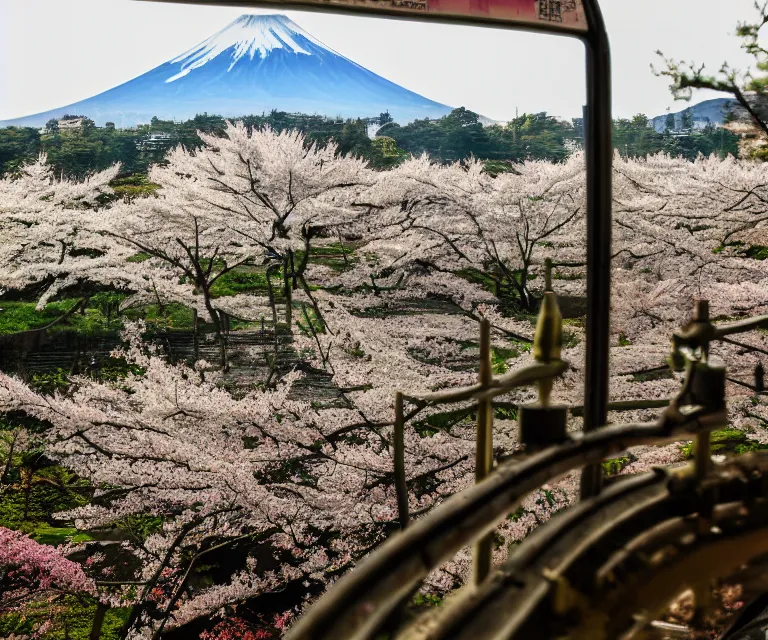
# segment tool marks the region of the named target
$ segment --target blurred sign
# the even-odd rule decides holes
[[[586,31],[587,27],[581,0],[320,0],[314,4],[365,5],[400,10],[488,19],[516,23],[532,23],[541,26],[553,26],[578,31]]]
[[[159,0],[165,1],[207,4],[220,4],[242,6],[295,8],[332,8],[363,12],[391,14],[395,13],[420,14],[425,18],[431,16],[462,17],[490,22],[496,21],[511,25],[530,26],[557,31],[586,32],[587,25],[581,0],[252,0]]]

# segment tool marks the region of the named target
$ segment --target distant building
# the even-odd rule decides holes
[[[65,130],[79,130],[83,128],[85,117],[77,117],[75,118],[62,119],[58,120],[58,128],[60,131]]]
[[[579,137],[583,137],[584,133],[584,117],[578,118],[572,118],[572,123],[574,130],[575,134]]]
[[[137,147],[141,150],[147,150],[164,149],[170,147],[176,139],[176,138],[173,134],[165,132],[152,132],[137,142]]]

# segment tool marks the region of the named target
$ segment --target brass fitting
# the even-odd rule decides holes
[[[552,290],[552,260],[547,258],[545,270],[545,289],[540,308],[533,345],[533,355],[536,362],[547,363],[560,360],[562,349],[562,315],[557,301],[557,297]],[[548,406],[554,379],[550,378],[539,381],[539,400],[542,406]]]

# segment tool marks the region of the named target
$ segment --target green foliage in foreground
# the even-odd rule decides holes
[[[607,459],[601,463],[605,476],[611,476],[616,475],[622,471],[627,465],[634,461],[635,457],[628,455],[617,458]]]

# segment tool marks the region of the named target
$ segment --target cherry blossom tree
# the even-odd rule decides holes
[[[119,164],[79,182],[56,177],[44,153],[35,162],[23,165],[17,174],[10,175],[0,180],[0,236],[3,240],[0,252],[0,286],[6,289],[22,289],[35,286],[41,308],[59,291],[89,280],[93,272],[102,271],[124,259],[100,238],[90,233],[84,223],[84,214],[102,208],[105,197],[113,193],[108,184],[119,172]]]
[[[492,177],[484,171],[482,162],[474,159],[449,165],[435,164],[425,156],[407,161],[381,178],[381,186],[375,192],[374,203],[382,209],[381,216],[363,219],[369,235],[379,235],[380,239],[373,247],[396,264],[416,260],[426,263],[439,270],[476,269],[494,281],[497,296],[504,285],[512,287],[522,308],[530,310],[536,306],[529,282],[546,258],[556,254],[564,266],[575,260],[583,267],[583,241],[573,242],[583,230],[584,196],[583,154],[575,154],[562,164],[532,161],[513,166],[511,171]]]
[[[224,137],[203,136],[203,149],[175,149],[150,177],[161,186],[158,198],[77,210],[78,234],[103,253],[95,258],[66,252],[67,260],[88,262],[92,279],[134,292],[133,302],[174,301],[199,309],[222,331],[223,314],[254,318],[276,310],[270,275],[282,271],[290,312],[285,315],[299,365],[272,383],[235,391],[205,362],[173,364],[141,342],[141,326],[126,328],[127,347],[116,354],[134,365],[134,373],[116,382],[74,376],[68,391],[42,396],[14,377],[0,375],[0,411],[21,411],[46,423],[46,453],[96,486],[92,503],[62,515],[89,529],[148,514],[161,519],[163,527],[142,540],[124,541],[124,550],[136,559],[138,591],[113,584],[110,598],[134,606],[127,627],[135,637],[158,638],[168,629],[220,614],[225,619],[212,625],[222,636],[255,632],[242,622],[240,604],[291,587],[310,600],[400,525],[394,478],[394,393],[406,392],[405,475],[409,513],[417,518],[474,481],[475,425],[470,401],[446,409],[418,403],[421,396],[476,381],[478,319],[491,321],[496,372],[510,371],[529,363],[542,264],[549,257],[556,263],[555,289],[559,294],[584,295],[584,158],[576,153],[564,163],[525,162],[491,178],[477,161],[442,166],[418,157],[389,172],[372,173],[360,160],[339,155],[336,146],[309,146],[301,134],[229,124]],[[765,266],[747,253],[749,245],[765,245],[766,200],[764,169],[741,161],[698,158],[694,163],[661,155],[642,159],[616,159],[611,422],[651,420],[680,387],[680,375],[665,370],[670,332],[689,317],[693,297],[710,298],[713,315],[729,317],[766,310]],[[758,442],[767,442],[768,411],[756,396],[751,374],[768,350],[763,333],[713,345],[711,354],[728,362],[732,423]],[[576,498],[577,477],[571,475],[531,495],[497,532],[496,561],[504,560],[512,544]],[[563,355],[571,367],[554,386],[554,398],[571,406],[570,429],[580,429],[584,352],[582,322],[570,320]],[[530,388],[497,398],[494,441],[497,460],[519,449],[513,407],[536,397]],[[269,296],[214,296],[218,279],[245,265],[266,267]],[[622,456],[621,472],[634,472],[683,459],[680,445],[642,448]],[[342,236],[355,248],[355,256],[339,269],[313,263],[310,251]],[[470,556],[464,551],[429,578],[428,589],[450,591],[466,577]],[[246,549],[237,568],[205,585],[197,570],[220,554]],[[333,391],[333,399],[300,396],[301,374],[323,373]],[[264,633],[276,634],[297,611],[291,608],[264,622]],[[62,219],[71,201],[57,197],[34,206],[49,207]],[[42,241],[38,256],[54,250]]]
[[[17,612],[23,614],[29,606],[46,600],[50,602],[63,595],[72,595],[80,597],[96,595],[96,586],[93,580],[87,576],[80,564],[66,558],[66,548],[58,548],[38,543],[23,533],[0,527],[0,613]],[[54,620],[48,619],[33,630],[34,637],[39,637],[53,626]]]
[[[59,549],[38,543],[20,532],[10,530],[0,526],[0,609],[4,610],[15,609],[31,600],[44,597],[48,592],[82,594],[95,594],[95,583],[87,577],[78,563],[68,560]]]
[[[141,541],[123,543],[142,565],[133,580],[143,583],[137,595],[131,597],[126,588],[114,597],[134,606],[128,627],[158,638],[164,629],[217,613],[230,605],[304,581],[316,591],[380,541],[398,518],[391,476],[391,424],[360,420],[359,410],[334,407],[313,409],[308,403],[290,398],[291,385],[298,374],[289,375],[274,391],[260,390],[237,396],[217,385],[219,373],[208,371],[205,363],[172,365],[139,343],[140,326],[126,333],[130,346],[119,354],[142,371],[114,384],[76,376],[68,393],[42,397],[16,378],[0,377],[0,407],[4,411],[21,411],[51,424],[46,434],[47,454],[99,487],[91,504],[61,515],[85,529],[103,526],[135,515],[150,514],[163,520],[162,530]],[[465,426],[466,434],[437,434],[431,438],[415,437],[409,455],[410,477],[414,484],[414,502],[427,509],[462,484],[472,469],[468,461],[474,443]],[[193,587],[196,565],[217,552],[236,545],[270,549],[270,555],[280,560],[277,568],[263,567],[255,554],[227,581],[200,590]]]
[[[306,288],[303,275],[307,266],[313,239],[320,233],[344,225],[359,214],[361,208],[355,206],[361,192],[373,182],[372,172],[362,159],[340,154],[337,145],[331,142],[322,147],[306,140],[304,134],[294,131],[276,132],[269,128],[250,129],[241,122],[227,124],[223,137],[197,132],[205,145],[200,149],[189,150],[179,147],[169,153],[165,164],[152,167],[150,178],[163,186],[163,194],[170,208],[185,211],[189,216],[223,228],[249,250],[252,258],[264,259],[283,271],[286,297],[290,300],[291,291],[300,284]],[[285,312],[291,315],[290,301]]]

